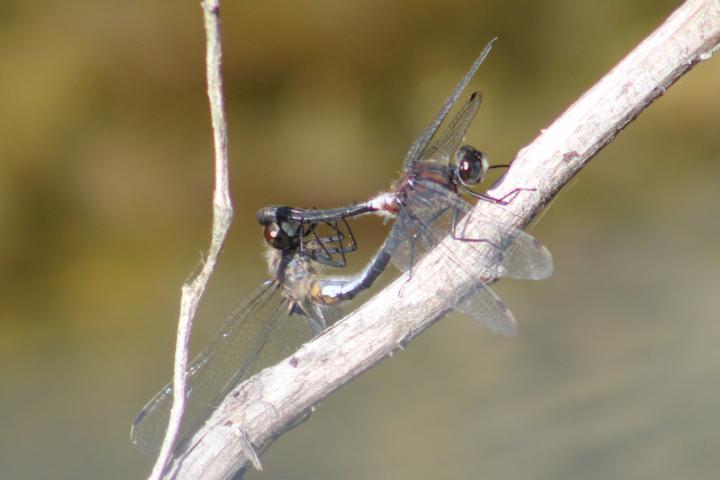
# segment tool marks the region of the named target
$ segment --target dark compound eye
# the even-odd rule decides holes
[[[456,155],[459,180],[466,185],[474,185],[482,181],[488,168],[488,161],[486,155],[482,152],[469,145],[463,145],[458,151]]]
[[[284,250],[291,248],[292,241],[288,234],[275,222],[268,222],[264,228],[264,238],[269,245],[275,249]]]

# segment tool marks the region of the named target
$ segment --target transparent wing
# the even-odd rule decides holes
[[[515,336],[517,332],[517,324],[514,317],[507,307],[502,301],[490,288],[483,284],[479,284],[466,297],[462,299],[456,304],[455,309],[477,320],[486,326],[492,331],[503,335],[509,337]]]
[[[539,280],[549,277],[553,270],[553,262],[551,252],[536,239],[522,230],[514,228],[507,232],[507,228],[492,217],[483,213],[476,213],[473,219],[481,225],[480,231],[469,231],[463,218],[473,208],[466,201],[445,187],[430,181],[419,181],[410,191],[390,233],[388,249],[392,256],[393,263],[402,271],[406,271],[444,238],[453,231],[453,221],[456,220],[455,235],[462,241],[476,244],[480,247],[490,247],[495,253],[487,257],[484,264],[474,266],[475,269],[483,268],[488,270],[493,276],[529,280]],[[447,256],[452,259],[456,256],[454,252],[446,251]],[[464,265],[461,259],[456,259],[457,263]]]
[[[406,171],[408,166],[420,159],[430,141],[465,88],[489,53],[497,38],[493,38],[484,48],[469,70],[456,86],[449,97],[446,100],[438,113],[431,123],[413,143],[407,153],[403,163],[403,170]]]
[[[188,400],[179,438],[186,438],[202,425],[221,399],[236,385],[253,374],[290,354],[312,336],[306,317],[298,315],[290,315],[280,287],[275,283],[267,281],[232,313],[211,341],[193,361],[188,370]],[[132,442],[144,451],[153,451],[158,449],[163,437],[172,403],[172,382],[155,395],[139,413],[133,423],[131,434]]]
[[[458,149],[463,141],[467,131],[477,113],[482,101],[482,95],[474,92],[469,99],[448,125],[442,136],[427,148],[422,157],[422,161],[432,161],[447,164]]]
[[[553,260],[551,252],[535,238],[521,230],[516,229],[507,237],[503,251],[503,259],[501,263],[502,268],[499,277],[527,280],[542,280],[548,278],[552,275],[554,268]]]
[[[516,330],[516,322],[512,315],[500,300],[484,283],[483,279],[506,277],[524,279],[539,279],[548,277],[552,271],[552,258],[549,251],[530,235],[518,229],[505,233],[507,229],[490,218],[483,218],[480,231],[467,232],[461,228],[455,230],[456,236],[467,244],[491,249],[491,254],[483,257],[483,263],[470,265],[449,248],[444,252],[447,259],[457,268],[478,279],[471,295],[456,299],[456,308],[464,313],[471,315],[496,332],[512,336]],[[402,271],[409,271],[430,250],[440,243],[452,230],[454,221],[461,219],[472,207],[456,194],[433,182],[420,180],[409,192],[403,207],[397,216],[387,243],[387,251],[391,254],[393,263]]]

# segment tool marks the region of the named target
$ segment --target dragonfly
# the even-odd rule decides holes
[[[488,170],[509,165],[490,166],[487,155],[471,146],[461,144],[481,104],[482,96],[475,91],[439,135],[435,135],[495,43],[494,38],[485,47],[470,69],[456,86],[431,123],[412,144],[404,158],[401,177],[387,190],[364,202],[334,209],[322,210],[285,207],[265,207],[258,212],[258,222],[263,223],[274,222],[279,216],[297,222],[311,224],[368,214],[374,214],[394,218],[388,237],[368,266],[354,282],[338,286],[326,285],[329,294],[354,296],[358,285],[366,289],[383,271],[369,266],[386,265],[388,257],[400,271],[412,273],[413,266],[448,234],[455,240],[488,248],[493,252],[483,256],[483,263],[471,267],[450,248],[444,249],[445,258],[476,280],[470,294],[452,299],[456,309],[475,318],[495,332],[510,336],[516,335],[517,324],[512,314],[487,284],[501,277],[538,280],[549,277],[553,270],[552,256],[547,248],[530,235],[517,228],[509,228],[487,213],[474,219],[482,225],[482,236],[467,235],[462,220],[473,208],[463,195],[505,206],[521,193],[532,189],[516,188],[500,199],[471,189],[483,181]]]
[[[305,256],[312,258],[320,263],[331,266],[347,266],[345,253],[357,250],[357,244],[346,218],[357,216],[371,211],[364,204],[336,209],[316,210],[279,206],[261,208],[257,215],[258,222],[264,227],[264,238],[272,249],[284,249],[290,244]],[[370,288],[374,282],[385,270],[391,259],[386,247],[387,239],[361,273],[350,276],[331,276],[318,279],[315,295],[321,303],[333,303],[352,300],[360,293]],[[348,245],[338,245],[337,240],[343,234],[317,237],[318,225],[327,225],[336,230],[338,222],[342,222],[351,241]],[[313,232],[313,243],[303,242],[303,238],[307,236],[307,232]],[[333,254],[341,254],[340,258],[332,258]],[[309,218],[318,213],[319,218]],[[380,214],[380,210],[373,213]],[[328,248],[325,244],[332,244]],[[315,245],[321,245],[320,249]]]
[[[290,220],[266,223],[263,236],[269,245],[267,259],[270,278],[236,308],[201,352],[191,363],[187,372],[187,400],[178,449],[203,425],[223,398],[237,385],[262,369],[293,353],[297,348],[340,318],[342,313],[339,303],[347,299],[333,293],[335,289],[354,279],[338,277],[320,278],[317,271],[319,265],[342,267],[346,265],[346,254],[354,251],[358,248],[352,230],[344,219],[325,222],[317,222],[311,225]],[[130,440],[141,450],[147,452],[156,451],[162,442],[173,400],[172,383],[169,383],[149,400],[133,421]]]

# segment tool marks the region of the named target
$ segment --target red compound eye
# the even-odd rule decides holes
[[[264,237],[266,242],[272,247],[278,249],[283,249],[287,246],[288,242],[288,237],[278,224],[274,222],[270,222],[265,225],[264,232]]]

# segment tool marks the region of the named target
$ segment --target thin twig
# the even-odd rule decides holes
[[[457,266],[442,262],[444,248],[460,249],[468,265],[483,252],[448,238],[413,268],[412,279],[404,275],[359,309],[300,349],[291,357],[249,379],[231,393],[190,442],[195,445],[186,455],[173,461],[167,477],[181,479],[214,479],[229,478],[248,465],[247,455],[242,452],[249,440],[256,449],[263,450],[276,438],[310,412],[315,405],[340,387],[393,353],[452,309],[451,299],[469,290],[476,280]],[[690,0],[683,5],[654,32],[529,145],[520,151],[504,179],[488,193],[497,198],[517,188],[536,189],[522,192],[506,207],[479,202],[472,214],[492,215],[506,221],[509,227],[527,225],[572,177],[603,147],[679,78],[699,62],[708,59],[720,44],[720,4],[715,0]],[[239,428],[247,437],[241,441],[236,433]]]
[[[215,187],[213,197],[213,218],[211,242],[208,253],[201,270],[194,278],[184,284],[181,290],[181,302],[176,341],[173,380],[173,402],[168,425],[159,455],[149,478],[153,480],[160,478],[172,454],[178,435],[185,406],[186,376],[188,360],[188,349],[192,324],[198,305],[213,272],[232,220],[233,210],[229,192],[227,144],[227,129],[225,117],[221,75],[221,40],[220,33],[219,0],[207,0],[202,3],[207,42],[206,51],[207,86],[210,106],[214,145],[215,169]]]

